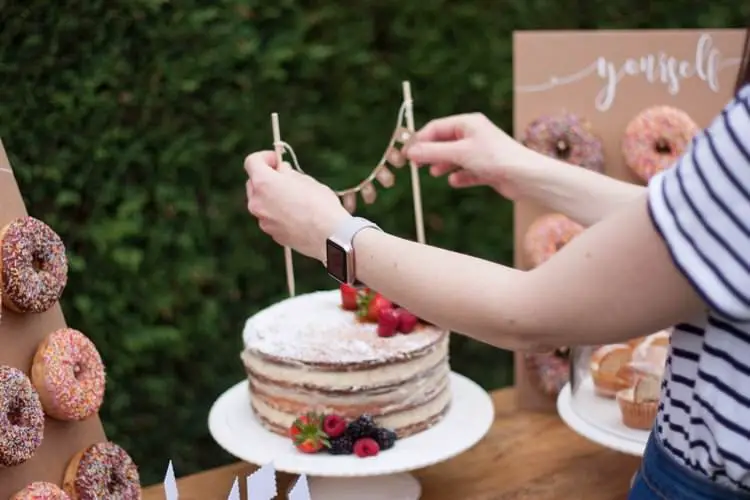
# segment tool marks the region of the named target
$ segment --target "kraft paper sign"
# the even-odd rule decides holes
[[[669,105],[686,111],[700,127],[706,127],[732,96],[744,39],[744,30],[646,30],[648,31],[516,32],[513,37],[514,131],[517,139],[522,139],[526,126],[538,117],[566,111],[576,114],[589,121],[597,134],[603,140],[607,175],[631,182],[639,182],[624,165],[620,144],[626,125],[639,112],[653,105]],[[515,266],[520,269],[530,269],[522,248],[523,237],[530,224],[539,216],[549,212],[547,208],[520,201],[514,208]],[[516,384],[520,407],[554,411],[555,401],[538,391],[530,382],[521,354],[516,354]]]

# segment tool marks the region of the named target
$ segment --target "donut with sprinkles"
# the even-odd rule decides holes
[[[70,500],[70,497],[59,487],[53,483],[45,482],[33,482],[13,495],[9,500]]]
[[[99,500],[106,499],[129,500],[138,500],[142,499],[140,480],[137,466],[127,452],[115,443],[109,442],[103,442],[89,446],[74,455],[67,467],[64,475],[63,488],[71,500]]]
[[[523,248],[531,268],[534,268],[542,264],[584,230],[583,226],[561,214],[554,213],[541,216],[533,221],[525,233],[523,241]]]
[[[14,220],[0,230],[0,262],[3,293],[3,305],[18,313],[38,313],[45,312],[58,302],[67,283],[68,265],[65,247],[60,237],[44,222],[29,216],[25,216]]]
[[[38,395],[28,377],[21,370],[8,366],[0,366],[0,467],[13,467],[21,464],[32,458],[42,442],[45,422],[43,409]]]
[[[622,152],[626,166],[641,180],[647,182],[656,174],[672,166],[684,153],[700,130],[698,126],[686,112],[670,106],[656,106],[645,109],[630,121],[626,127],[622,142]]]
[[[526,370],[529,375],[529,379],[535,387],[548,397],[556,397],[569,380],[570,365],[569,348],[561,348],[551,352],[529,353],[524,354],[524,359]]]
[[[104,397],[106,381],[105,369],[100,355],[93,342],[79,331],[69,328],[62,328],[51,333],[40,343],[34,356],[31,372],[32,381],[37,390],[45,412],[50,417],[65,421],[78,421],[83,420],[98,412]]]
[[[602,141],[594,132],[590,122],[574,113],[564,112],[557,115],[542,116],[532,121],[526,128],[521,142],[528,148],[550,157],[597,172],[603,172],[605,165],[604,149]]]

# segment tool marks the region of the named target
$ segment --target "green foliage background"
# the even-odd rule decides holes
[[[480,110],[509,130],[511,121],[511,31],[535,29],[724,27],[743,26],[748,8],[727,0],[709,2],[624,0],[521,1],[361,0],[357,2],[249,1],[88,0],[82,1],[0,0],[0,131],[31,213],[51,224],[69,245],[71,278],[63,303],[69,323],[87,333],[97,344],[109,368],[107,400],[101,414],[110,437],[128,448],[141,467],[145,484],[160,480],[170,457],[181,475],[232,460],[211,441],[206,428],[207,411],[218,394],[244,376],[238,357],[243,320],[253,312],[285,296],[282,251],[258,229],[245,211],[243,158],[250,151],[271,146],[270,112],[280,112],[284,138],[294,146],[308,172],[335,186],[344,187],[360,180],[382,153],[401,98],[401,80],[410,79],[415,93],[417,125],[434,116]],[[512,250],[510,205],[488,190],[451,191],[443,181],[422,177],[429,242],[509,264]],[[455,339],[452,366],[491,388],[511,383],[511,354],[463,339]],[[410,189],[404,170],[392,191],[381,191],[378,203],[362,212],[397,234],[413,234]],[[297,257],[297,278],[302,292],[333,286],[319,266]]]

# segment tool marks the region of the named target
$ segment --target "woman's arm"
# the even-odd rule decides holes
[[[618,341],[653,332],[689,318],[706,308],[703,302],[674,264],[663,241],[656,232],[649,217],[646,199],[645,194],[610,217],[581,234],[545,264],[532,271],[524,272],[449,251],[422,245],[372,229],[362,231],[355,239],[357,276],[360,280],[427,320],[449,329],[505,349],[535,349],[549,346],[606,343]]]
[[[521,197],[547,207],[553,211],[561,213],[585,226],[590,226],[609,216],[643,195],[646,191],[645,187],[622,181],[542,155],[528,149],[528,158],[524,158],[528,168],[520,169],[518,184]]]

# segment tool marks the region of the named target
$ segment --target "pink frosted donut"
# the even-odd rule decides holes
[[[547,214],[536,219],[529,227],[524,237],[523,243],[524,251],[532,268],[539,266],[547,260],[571,240],[584,230],[584,227],[561,214]]]
[[[588,169],[599,172],[604,172],[604,150],[602,141],[593,131],[590,122],[570,112],[552,116],[544,116],[536,119],[527,126],[522,141],[525,146],[542,154]]]
[[[76,453],[69,463],[64,474],[63,488],[72,500],[100,500],[104,499],[121,500],[141,500],[142,496],[138,469],[130,456],[123,448],[112,442],[102,442],[90,446]]]
[[[54,484],[46,482],[34,482],[16,493],[9,500],[70,500],[70,498],[64,491]]]
[[[551,397],[556,397],[569,380],[570,365],[569,348],[561,348],[552,352],[536,353],[528,353],[524,354],[525,365],[529,378],[533,385],[545,395]]]
[[[0,467],[13,467],[21,464],[32,458],[42,442],[44,430],[44,415],[39,397],[28,377],[21,370],[8,366],[0,366]]]
[[[80,332],[68,327],[51,332],[39,346],[33,359],[32,370],[32,380],[39,394],[42,404],[47,415],[58,420],[71,421],[83,420],[98,412],[104,397],[106,378],[103,362],[93,342]]]
[[[672,166],[683,154],[688,148],[693,138],[700,130],[698,126],[687,113],[679,109],[668,106],[656,106],[645,109],[629,122],[626,128],[622,143],[622,151],[626,165],[642,180],[647,182],[657,173]]]

